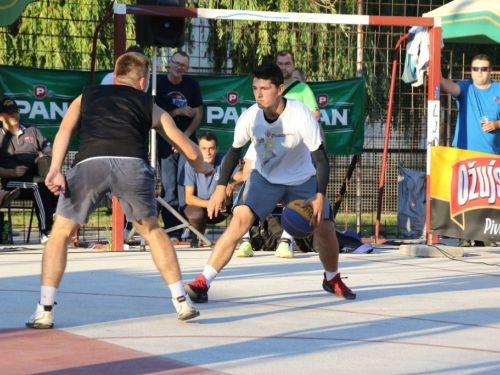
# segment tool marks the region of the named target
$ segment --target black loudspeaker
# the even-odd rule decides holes
[[[184,44],[185,19],[180,17],[147,16],[140,15],[135,15],[136,37],[136,41],[138,45],[145,46],[170,47],[182,47]],[[181,7],[185,7],[185,0],[138,0],[136,5],[151,5],[160,6]]]

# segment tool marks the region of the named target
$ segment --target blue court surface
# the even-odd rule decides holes
[[[277,258],[273,252],[255,252],[252,258],[234,258],[211,286],[208,304],[198,304],[202,316],[187,322],[179,322],[169,296],[169,291],[153,264],[149,251],[139,252],[137,247],[121,253],[79,248],[70,248],[67,267],[57,299],[55,328],[51,330],[32,330],[24,327],[25,320],[34,310],[39,297],[40,263],[44,247],[37,245],[0,247],[0,374],[188,374],[224,373],[233,374],[499,374],[500,368],[500,248],[466,248],[464,257],[455,259],[402,256],[398,246],[380,244],[369,254],[340,254],[340,270],[345,282],[358,295],[355,301],[342,300],[322,290],[323,271],[317,254],[296,252],[294,260]],[[176,246],[185,282],[192,281],[203,268],[210,254],[209,248],[193,250],[185,246]],[[440,247],[446,250],[456,244],[451,243]]]

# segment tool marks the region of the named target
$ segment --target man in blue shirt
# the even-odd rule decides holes
[[[181,212],[193,227],[202,233],[205,232],[207,224],[217,224],[225,220],[230,214],[230,210],[233,203],[233,188],[237,182],[229,184],[226,191],[226,209],[220,212],[218,216],[211,219],[208,218],[207,208],[209,200],[216,188],[219,178],[223,159],[223,155],[219,154],[218,140],[214,134],[207,132],[200,137],[198,143],[205,162],[212,164],[215,172],[208,177],[200,173],[196,173],[190,165],[186,164],[184,168],[184,181],[183,181],[185,197],[185,202],[181,203]],[[236,174],[233,173],[233,179],[240,180],[241,171]],[[196,237],[193,241],[195,246],[197,244]]]
[[[448,79],[441,78],[441,89],[452,95],[457,102],[459,112],[454,139],[452,145],[457,148],[479,152],[500,155],[500,83],[491,80],[491,61],[487,55],[481,54],[474,57],[471,64],[471,80],[454,82]],[[496,242],[486,243],[479,241],[475,241],[475,246],[496,246]],[[467,247],[471,246],[471,240],[461,239],[458,246]],[[481,121],[483,117],[487,121]]]

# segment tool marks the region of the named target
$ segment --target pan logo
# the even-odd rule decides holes
[[[233,91],[227,93],[227,102],[234,105],[234,104],[238,103],[238,93]]]
[[[34,89],[33,93],[36,98],[41,99],[45,97],[47,93],[46,86],[40,85],[36,85],[35,87],[34,85]]]
[[[317,97],[317,102],[320,107],[323,107],[327,105],[328,103],[328,95],[324,94],[319,94]]]

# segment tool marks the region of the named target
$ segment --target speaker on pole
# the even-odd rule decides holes
[[[136,41],[138,45],[145,46],[170,47],[182,47],[184,43],[185,19],[180,17],[149,16],[139,15],[135,15],[136,37]],[[138,0],[136,5],[151,5],[160,6],[181,7],[185,7],[185,0]]]

